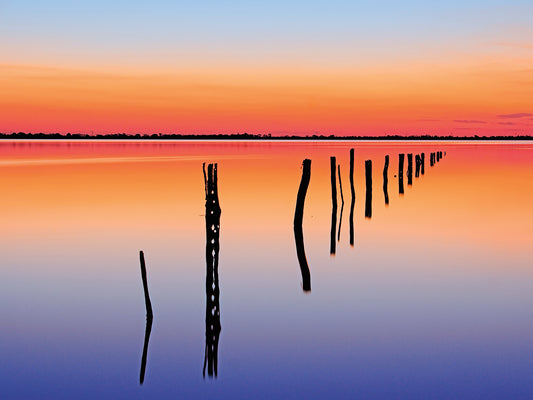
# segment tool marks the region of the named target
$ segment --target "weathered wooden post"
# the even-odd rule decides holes
[[[144,381],[146,367],[148,348],[152,325],[153,319],[153,315],[151,303],[148,290],[147,278],[144,254],[141,250],[139,254],[140,258],[140,263],[141,275],[143,286],[145,302],[146,312],[146,323],[145,334],[142,357],[141,361],[140,378],[140,384],[142,385]]]
[[[383,172],[383,189],[385,201],[385,205],[389,205],[388,186],[388,173],[389,159],[389,155],[385,155],[385,162]]]
[[[371,160],[365,160],[365,168],[366,188],[366,192],[365,213],[365,218],[371,219],[372,213],[372,164]]]
[[[335,238],[336,228],[337,204],[336,178],[336,157],[332,156],[330,159],[330,172],[331,180],[332,202],[332,218],[331,222],[330,243],[330,254],[335,256],[336,250],[336,242]]]
[[[412,185],[412,181],[413,163],[413,154],[411,153],[410,152],[407,156],[408,160],[407,175],[408,182],[408,186],[410,186]]]
[[[424,175],[425,171],[425,153],[421,153],[421,174]]]
[[[303,234],[303,214],[306,194],[310,180],[311,170],[311,160],[305,159],[303,162],[303,167],[302,176],[298,192],[294,220],[294,231],[297,255],[302,276],[302,286],[304,292],[311,292],[311,281],[310,272],[307,261],[305,252]]]
[[[421,160],[420,154],[419,156],[418,153],[415,157],[415,166],[416,164],[415,171],[415,177],[418,178],[420,174]]]
[[[217,164],[208,164],[207,176],[204,162],[203,167],[206,200],[205,207],[206,241],[206,290],[205,337],[205,348],[203,374],[205,379],[206,366],[209,377],[217,376],[219,335],[221,331],[219,296],[220,295],[218,273],[219,251],[220,218],[221,210],[218,197]]]
[[[399,163],[398,174],[399,190],[399,194],[402,195],[404,194],[403,172],[404,162],[404,154],[402,153],[403,154],[399,154]]]
[[[354,150],[353,147],[350,151],[350,177],[351,195],[350,218],[350,245],[354,247],[354,211],[355,199],[354,176]]]

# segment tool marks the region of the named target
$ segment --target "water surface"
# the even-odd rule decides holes
[[[4,399],[79,398],[343,398],[382,399],[533,398],[533,270],[532,143],[374,142],[211,142],[1,141],[0,146],[1,273],[0,294],[0,397]],[[302,232],[303,248],[309,275],[299,261],[293,223],[304,158],[311,160],[309,185],[304,197]],[[217,223],[206,200],[204,165],[216,164],[216,189],[220,211],[218,235],[205,237]],[[139,250],[144,252],[154,317],[148,342],[145,305],[139,265]],[[336,213],[332,204],[331,157],[335,156]],[[354,204],[351,208],[350,149],[354,148]],[[364,163],[370,159],[372,188],[369,200]],[[416,155],[425,154],[424,173],[416,175]],[[143,385],[139,385],[143,348],[147,351]],[[399,156],[404,153],[403,182],[399,179]],[[441,151],[443,157],[430,166],[430,154]],[[385,188],[383,172],[386,154],[390,157]],[[414,162],[408,178],[408,154]]]

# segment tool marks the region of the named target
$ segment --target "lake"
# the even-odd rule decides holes
[[[174,398],[283,399],[294,398],[371,399],[533,399],[533,142],[409,142],[97,141],[1,141],[0,146],[0,209],[2,222],[0,300],[0,399],[151,399]],[[153,319],[147,318],[140,266],[140,250],[144,255]],[[353,200],[350,173],[350,148],[353,152]],[[297,196],[303,223],[298,224]],[[384,174],[385,155],[390,162]]]

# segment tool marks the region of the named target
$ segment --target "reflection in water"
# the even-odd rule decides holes
[[[399,168],[398,172],[399,190],[399,194],[402,195],[404,194],[403,174],[404,162],[404,156],[406,156],[402,153],[403,154],[399,154]]]
[[[408,186],[411,186],[413,181],[412,180],[413,162],[413,154],[411,153],[410,152],[407,156],[408,160],[407,175],[408,182]]]
[[[336,157],[332,156],[330,159],[330,170],[331,180],[332,202],[332,218],[331,222],[330,243],[330,254],[335,256],[336,250],[336,242],[335,237],[336,227],[337,205],[336,180]]]
[[[311,280],[310,273],[305,253],[303,235],[303,229],[302,224],[305,199],[310,179],[311,169],[311,160],[305,159],[303,162],[303,169],[302,176],[298,192],[294,220],[294,231],[297,254],[302,276],[302,285],[304,292],[311,292]]]
[[[343,193],[341,176],[340,169],[340,164],[337,166],[338,170],[338,174],[339,184],[341,199],[341,209],[340,213],[339,220],[338,236],[337,240],[340,241],[340,237],[342,221],[343,210],[344,206],[344,202]]]
[[[350,151],[350,177],[351,195],[350,218],[350,245],[354,247],[354,210],[355,200],[354,177],[354,150],[353,147]]]
[[[144,381],[147,357],[148,348],[152,325],[153,319],[153,315],[151,303],[149,296],[145,263],[143,251],[140,251],[140,261],[141,275],[143,286],[145,300],[146,312],[146,321],[145,336],[141,363],[140,378],[140,384],[142,385]]]
[[[389,205],[388,186],[388,173],[389,159],[389,155],[385,155],[385,162],[383,172],[383,189],[385,201],[385,205]]]
[[[372,160],[366,160],[365,163],[366,190],[365,217],[370,219],[372,215]]]
[[[219,292],[218,269],[220,220],[221,210],[219,205],[217,177],[217,164],[208,164],[207,176],[204,162],[203,167],[206,201],[205,205],[206,239],[206,312],[205,351],[203,371],[203,375],[205,378],[206,366],[209,377],[217,376],[218,347],[219,337],[221,329],[220,320]]]

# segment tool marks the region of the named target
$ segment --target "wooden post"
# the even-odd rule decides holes
[[[404,160],[404,154],[402,153],[403,154],[399,154],[399,165],[398,174],[399,190],[399,194],[402,195],[404,194],[403,174]]]
[[[143,251],[140,251],[140,260],[141,276],[143,285],[146,311],[147,318],[152,318],[153,316],[152,308],[148,290],[147,277],[145,263],[144,255]]]
[[[435,154],[433,151],[430,155],[430,167],[433,167],[435,163]]]
[[[354,211],[355,199],[354,176],[354,150],[353,147],[350,151],[350,178],[351,194],[350,217],[350,245],[354,247]]]
[[[420,154],[419,156],[418,153],[415,157],[415,177],[418,178],[420,174],[421,160]]]
[[[371,219],[372,213],[372,164],[371,160],[365,160],[365,168],[366,188],[366,192],[365,213],[365,218]]]
[[[294,231],[297,254],[298,259],[302,276],[302,286],[304,292],[311,292],[311,281],[310,272],[307,261],[305,252],[303,234],[303,214],[306,194],[310,180],[311,172],[311,160],[305,159],[303,162],[303,167],[302,176],[298,192],[294,220]]]
[[[218,346],[221,329],[219,296],[220,294],[218,274],[219,252],[220,219],[221,213],[218,196],[218,187],[217,164],[209,164],[207,175],[205,169],[205,162],[203,167],[206,198],[205,207],[206,247],[206,287],[205,340],[205,347],[203,373],[205,379],[206,366],[209,377],[217,376],[218,356]]]
[[[383,172],[383,189],[385,201],[385,205],[387,205],[387,207],[389,203],[388,188],[388,173],[389,159],[389,155],[385,155],[385,162]]]
[[[424,175],[425,171],[425,153],[421,153],[421,174]]]
[[[337,204],[336,179],[336,157],[332,156],[330,159],[330,174],[331,180],[332,202],[332,215],[330,237],[330,254],[335,256],[336,250],[336,242],[335,238],[336,228]]]
[[[407,156],[408,160],[407,175],[408,182],[408,186],[410,186],[412,185],[412,181],[413,163],[413,154],[411,153],[410,152]]]

